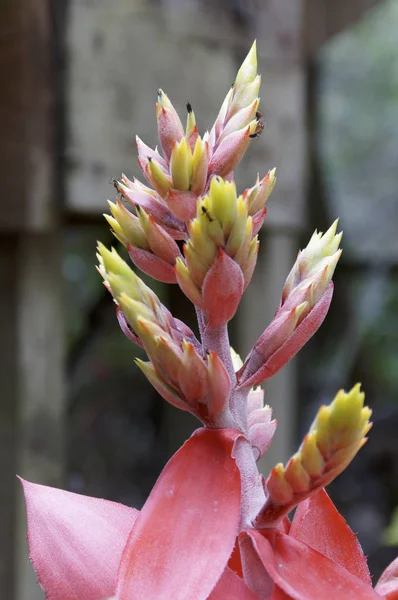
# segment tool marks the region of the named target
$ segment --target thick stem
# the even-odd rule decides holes
[[[234,421],[234,427],[238,429],[247,435],[247,396],[250,388],[234,391],[236,383],[236,375],[231,355],[227,325],[225,324],[220,326],[214,327],[206,326],[203,331],[202,341],[205,351],[212,350],[218,354],[227,370],[230,378],[232,391],[229,401],[229,409]]]
[[[262,477],[258,470],[252,447],[250,443],[244,436],[237,438],[234,449],[234,456],[241,475],[241,517],[240,530],[246,529],[253,526],[253,521],[261,509],[265,502],[265,494],[262,481]]]
[[[215,327],[204,326],[202,334],[202,343],[205,352],[211,350],[217,353],[226,368],[230,378],[232,391],[229,402],[229,409],[235,423],[234,427],[245,434],[237,439],[234,449],[234,456],[241,474],[241,530],[252,526],[253,521],[265,502],[265,494],[262,482],[262,477],[258,470],[252,447],[247,438],[247,399],[249,388],[235,391],[236,375],[231,356],[227,324]],[[222,428],[221,422],[215,425]]]
[[[203,314],[201,310],[196,306],[195,305],[195,310],[197,318],[198,326],[200,336],[200,340],[203,344],[203,337],[204,321]]]
[[[205,351],[212,350],[217,353],[226,368],[230,378],[232,389],[236,383],[236,377],[231,355],[227,325],[227,323],[219,326],[213,327],[209,325],[204,325],[202,336],[202,343]]]

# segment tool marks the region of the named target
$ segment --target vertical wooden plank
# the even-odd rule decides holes
[[[63,339],[62,288],[60,261],[60,236],[56,231],[48,234],[28,234],[19,240],[18,255],[18,282],[17,313],[18,380],[19,384],[17,418],[18,426],[17,465],[19,476],[35,482],[57,487],[63,487],[64,455],[64,417],[63,362]],[[23,497],[18,489],[17,520],[15,534],[17,539],[15,559],[17,566],[16,600],[38,600],[43,598],[42,590],[36,583],[37,579],[28,560],[28,549],[26,541],[26,521]]]
[[[60,305],[60,239],[55,194],[57,124],[55,118],[55,101],[56,95],[52,5],[50,0],[4,0],[0,6],[0,79],[3,85],[0,100],[0,209],[0,322],[1,340],[0,363],[0,471],[3,475],[0,490],[0,597],[9,600],[37,600],[44,597],[28,560],[25,517],[21,490],[16,478],[16,472],[27,479],[58,486],[62,480],[63,465],[62,320]]]
[[[21,490],[16,478],[17,473],[24,478],[49,485],[62,486],[63,462],[63,383],[62,378],[63,328],[60,297],[61,293],[60,270],[59,236],[55,234],[28,234],[21,236],[9,234],[0,236],[0,276],[3,284],[0,288],[0,329],[2,336],[0,363],[0,469],[3,483],[0,487],[0,583],[1,597],[22,600],[38,600],[43,598],[43,594],[36,582],[36,577],[28,560],[25,509]]]
[[[16,358],[17,350],[17,298],[16,283],[14,274],[17,267],[16,255],[17,243],[15,236],[0,236],[0,330],[1,334],[0,353],[0,470],[2,481],[0,488],[0,593],[2,598],[14,599],[15,585],[14,568],[15,550],[14,531],[16,520],[16,510],[15,497],[17,485],[15,475],[17,470],[16,447],[18,380],[18,371]]]
[[[53,200],[54,173],[53,169],[54,131],[53,115],[54,107],[54,50],[53,45],[50,0],[3,0],[0,5],[0,69],[1,83],[0,106],[0,153],[2,160],[0,183],[1,229],[13,231],[32,228],[40,230],[51,226],[55,208]]]

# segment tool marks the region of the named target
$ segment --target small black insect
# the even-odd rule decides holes
[[[251,134],[248,136],[251,138],[259,138],[264,128],[264,122],[262,113],[258,112],[256,112],[256,118],[257,120],[256,127],[255,131]]]
[[[209,222],[213,222],[214,220],[210,213],[206,207],[202,205],[201,208],[203,214],[206,215],[206,216],[209,221]]]

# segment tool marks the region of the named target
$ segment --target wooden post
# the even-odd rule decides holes
[[[35,600],[44,597],[28,560],[26,536],[26,521],[21,490],[16,478],[17,473],[27,479],[50,485],[61,485],[63,469],[62,320],[60,305],[60,239],[55,207],[55,143],[56,137],[53,27],[50,2],[45,0],[7,0],[0,5],[0,79],[3,85],[0,100],[0,152],[2,159],[0,166],[0,322],[1,342],[0,365],[0,470],[2,478],[0,489],[0,597],[9,600]]]

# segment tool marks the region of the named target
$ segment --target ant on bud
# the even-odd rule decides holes
[[[202,212],[207,218],[209,222],[213,222],[214,220],[210,213],[206,207],[202,205],[201,208]]]
[[[261,134],[264,128],[264,125],[263,114],[259,112],[256,112],[256,116],[255,114],[257,120],[256,127],[255,131],[251,134],[248,136],[253,139],[260,137]]]

